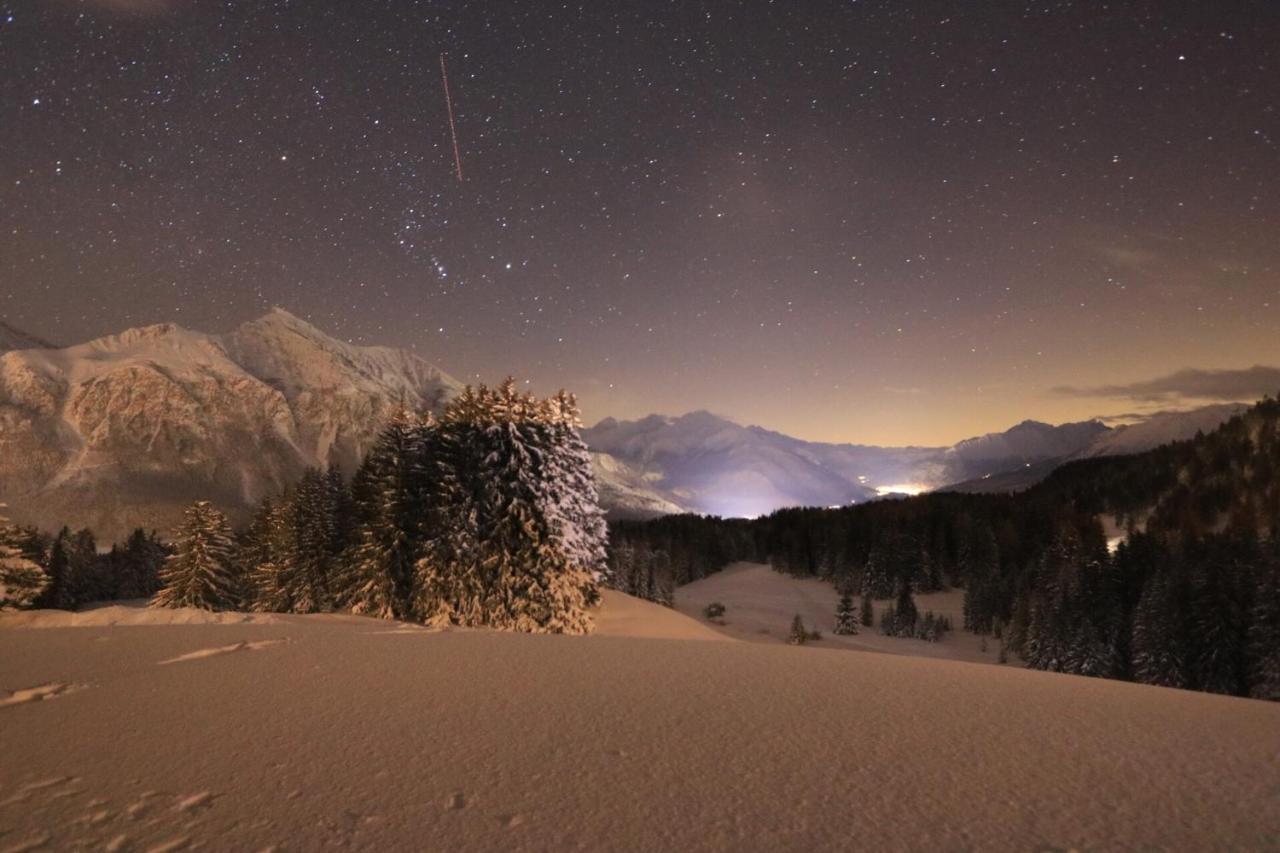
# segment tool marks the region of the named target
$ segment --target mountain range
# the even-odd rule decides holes
[[[21,349],[0,354],[0,495],[13,519],[49,527],[63,524],[91,527],[101,537],[118,538],[135,525],[165,530],[177,520],[184,505],[199,497],[211,500],[242,521],[249,504],[293,481],[309,466],[338,465],[350,474],[383,424],[400,405],[437,411],[461,384],[421,358],[405,350],[353,346],[334,339],[287,312],[277,309],[224,335],[202,334],[169,323],[134,329],[64,349]]]
[[[212,500],[242,522],[250,504],[295,480],[306,467],[335,465],[352,472],[384,422],[401,405],[438,412],[462,384],[407,349],[355,346],[335,339],[284,310],[275,309],[220,336],[163,324],[138,328],[62,349],[0,322],[0,497],[15,520],[49,526],[90,526],[102,538],[119,538],[135,525],[164,530],[176,521],[184,505],[197,498]],[[602,502],[612,517],[642,517],[690,511],[728,516],[757,516],[788,505],[834,506],[947,487],[970,491],[1024,489],[1068,459],[1135,452],[1211,429],[1244,407],[1230,404],[1185,412],[1161,413],[1134,425],[1112,428],[1096,420],[1054,426],[1034,421],[944,447],[891,447],[810,442],[699,410],[679,417],[655,415],[631,422],[607,418],[582,432],[591,450]]]

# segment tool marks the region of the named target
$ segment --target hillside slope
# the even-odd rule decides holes
[[[215,848],[526,850],[780,850],[865,849],[1259,849],[1273,845],[1280,827],[1275,801],[1280,707],[1267,703],[991,666],[776,645],[602,636],[578,638],[463,631],[438,633],[355,617],[283,617],[277,624],[28,630],[0,629],[0,811],[0,843],[6,847]]]
[[[922,616],[926,611],[949,617],[955,629],[937,642],[883,636],[876,627],[859,626],[859,634],[846,636],[832,634],[839,596],[832,583],[816,578],[799,578],[781,573],[764,564],[741,562],[675,589],[675,606],[680,612],[735,639],[774,644],[786,642],[792,617],[800,614],[807,628],[823,633],[815,647],[875,652],[996,664],[999,643],[990,640],[986,651],[980,650],[981,638],[960,628],[963,624],[963,590],[916,594],[915,600]],[[702,615],[704,607],[715,601],[727,607],[721,624],[707,622]],[[877,601],[873,604],[877,625],[888,601]]]

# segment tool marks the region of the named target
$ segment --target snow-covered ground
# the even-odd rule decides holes
[[[0,849],[420,850],[1251,849],[1273,848],[1280,833],[1280,707],[1269,703],[945,660],[833,650],[829,640],[810,647],[723,640],[724,633],[675,612],[609,592],[594,636],[571,637],[432,630],[352,616],[274,616],[272,622],[23,629],[17,617],[0,617]],[[750,606],[725,593],[730,629]]]
[[[772,570],[769,566],[743,562],[676,590],[676,609],[737,639],[785,644],[794,615],[799,614],[808,628],[819,630],[823,635],[817,646],[991,663],[997,663],[999,642],[988,637],[986,652],[981,650],[982,639],[963,630],[963,590],[956,590],[916,595],[916,601],[921,617],[928,611],[949,617],[954,629],[938,642],[882,636],[876,627],[859,626],[859,635],[843,636],[831,634],[839,597],[831,583],[813,579],[796,578]],[[712,602],[721,602],[727,609],[719,624],[705,621],[702,610]],[[892,602],[874,602],[877,627],[884,607]],[[860,603],[855,597],[855,613]]]

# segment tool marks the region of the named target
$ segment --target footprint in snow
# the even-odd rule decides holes
[[[83,685],[78,685],[62,682],[50,682],[36,686],[13,691],[0,699],[0,708],[48,700],[83,688]]]
[[[192,812],[210,805],[214,797],[213,793],[209,791],[204,791],[199,793],[179,798],[174,807],[175,811],[188,812]]]
[[[287,642],[287,637],[275,640],[243,641],[225,646],[202,649],[158,662],[162,665],[201,659],[244,651],[256,651],[271,646]]]

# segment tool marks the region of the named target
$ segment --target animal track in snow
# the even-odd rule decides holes
[[[201,659],[244,651],[256,651],[271,646],[287,642],[287,638],[271,640],[251,641],[243,641],[225,646],[202,649],[158,662],[162,665]]]
[[[42,685],[16,690],[10,693],[4,698],[0,698],[0,707],[6,707],[51,699],[83,688],[83,685],[60,682],[50,682]]]

